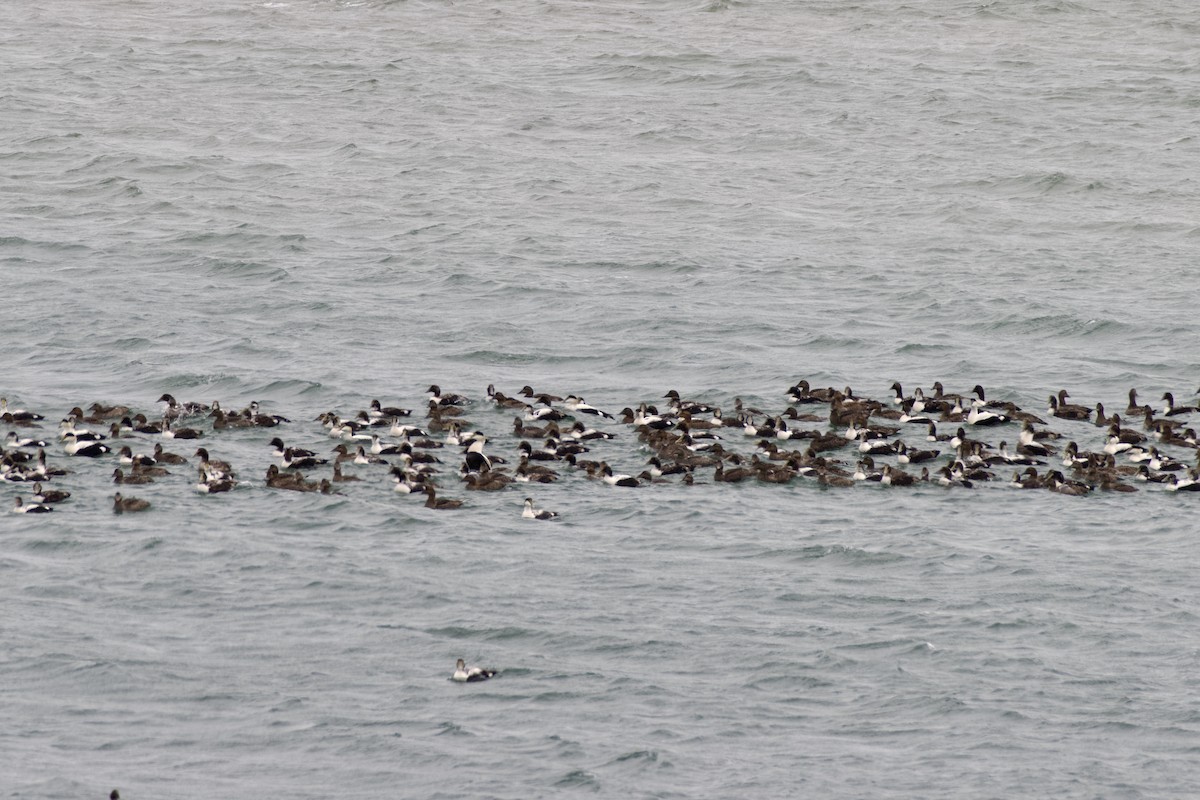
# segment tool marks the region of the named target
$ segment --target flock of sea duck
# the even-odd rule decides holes
[[[787,390],[785,409],[768,412],[736,402],[731,413],[668,391],[660,408],[645,401],[614,416],[573,395],[562,397],[525,388],[512,398],[490,386],[480,402],[430,386],[422,420],[415,421],[412,409],[384,406],[377,400],[348,418],[330,410],[316,417],[336,446],[288,447],[280,435],[269,441],[270,462],[261,485],[281,491],[339,493],[377,469],[389,475],[396,493],[422,495],[427,509],[452,510],[465,506],[465,499],[442,494],[450,480],[464,491],[503,492],[515,484],[549,484],[576,474],[612,487],[635,488],[674,482],[692,486],[706,475],[715,483],[812,481],[823,487],[851,487],[865,481],[900,487],[925,483],[968,488],[986,482],[1081,496],[1095,490],[1133,492],[1139,483],[1176,492],[1200,492],[1200,441],[1188,422],[1198,410],[1165,392],[1160,409],[1141,403],[1132,388],[1124,412],[1108,414],[1100,402],[1090,407],[1072,403],[1066,389],[1050,396],[1045,414],[1066,429],[1051,431],[1046,420],[1007,401],[989,399],[978,384],[966,395],[946,393],[940,383],[906,396],[898,382],[885,401],[859,397],[850,389],[814,388],[802,380]],[[291,421],[252,404],[239,411],[225,411],[217,404],[182,403],[164,393],[162,410],[152,418],[123,406],[74,407],[59,425],[58,443],[69,457],[109,462],[113,483],[121,486],[154,484],[191,463],[189,457],[164,450],[163,440],[214,440],[236,429],[276,428]],[[12,408],[0,397],[0,412],[10,429],[4,440],[0,481],[30,486],[30,494],[14,496],[14,513],[46,513],[70,498],[70,491],[45,487],[70,471],[48,461],[42,414]],[[220,495],[246,485],[229,463],[210,454],[212,444],[194,449],[195,492]],[[636,435],[645,462],[625,474],[608,463],[620,453],[610,439]],[[512,420],[489,435],[467,419],[467,412]],[[147,511],[147,500],[115,493],[114,513]],[[551,521],[559,516],[525,497],[521,517]],[[1094,451],[1077,444],[1090,430],[1101,430]]]

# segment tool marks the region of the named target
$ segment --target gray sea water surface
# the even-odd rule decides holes
[[[662,2],[156,2],[51,2],[6,7],[0,31],[0,386],[11,405],[45,413],[44,438],[71,407],[101,401],[156,414],[161,393],[238,409],[253,400],[293,421],[277,429],[206,431],[203,443],[245,480],[228,496],[195,493],[194,461],[148,487],[122,487],[154,504],[145,515],[111,514],[113,458],[81,459],[47,448],[73,498],[52,515],[0,515],[0,795],[27,798],[265,797],[1056,797],[1151,798],[1191,796],[1198,779],[1196,497],[1156,489],[1078,498],[980,485],[976,489],[715,485],[711,474],[623,491],[568,471],[557,484],[478,494],[444,476],[442,494],[468,501],[452,514],[395,493],[385,467],[359,467],[340,495],[298,494],[263,487],[272,436],[321,451],[334,446],[315,415],[364,409],[372,398],[421,410],[430,383],[474,397],[469,421],[489,436],[489,452],[515,459],[512,414],[484,403],[484,386],[579,394],[612,413],[672,390],[731,411],[736,400],[778,414],[797,379],[886,399],[891,382],[967,393],[973,384],[1042,415],[1050,392],[1123,412],[1131,386],[1156,407],[1163,391],[1194,405],[1200,380],[1196,294],[1200,91],[1195,8],[1180,2]],[[627,424],[598,421],[617,437],[588,453],[636,475],[651,454]],[[449,681],[457,657],[501,671],[482,685]],[[1104,433],[1088,423],[1053,420],[1051,427],[1093,449]],[[519,518],[525,495],[562,515],[549,524]],[[28,487],[0,483],[4,511]],[[749,455],[755,442],[737,431],[728,446]],[[191,458],[195,442],[166,444]]]

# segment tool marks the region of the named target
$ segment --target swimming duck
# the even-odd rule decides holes
[[[435,488],[427,483],[425,491],[427,498],[425,503],[425,507],[439,510],[451,510],[460,508],[463,505],[464,501],[460,499],[437,498]]]
[[[303,476],[298,473],[286,473],[281,471],[277,464],[270,464],[267,470],[265,479],[265,483],[268,487],[280,489],[296,489],[298,485],[302,484],[304,480]]]
[[[901,407],[901,413],[895,418],[900,422],[906,424],[910,423],[934,425],[934,422],[926,415],[917,410],[914,403],[908,399]]]
[[[1147,463],[1150,469],[1161,472],[1170,472],[1185,470],[1186,465],[1166,455],[1159,452],[1157,448],[1152,446],[1149,450],[1150,454],[1150,458]]]
[[[283,452],[281,461],[284,468],[293,470],[306,469],[328,463],[328,459],[319,457],[314,454],[306,455],[308,451],[304,451],[298,448],[289,448]],[[360,444],[356,457],[356,461],[363,455],[363,448]]]
[[[544,446],[535,451],[529,441],[521,441],[518,446],[518,451],[519,457],[532,461],[547,461],[560,460],[557,451],[557,441],[553,439],[548,439],[547,442],[550,446]]]
[[[16,408],[9,408],[6,397],[0,397],[0,414],[6,415],[10,415],[14,421],[23,422],[33,422],[43,420],[45,416],[24,409]]]
[[[582,421],[578,421],[568,430],[560,433],[556,438],[569,438],[579,442],[583,441],[610,440],[615,438],[614,434],[585,427]]]
[[[401,424],[398,420],[394,420],[388,432],[392,436],[402,437],[417,436],[423,437],[429,435],[427,432],[418,426],[413,425]],[[453,423],[455,426],[459,423]]]
[[[645,426],[655,430],[665,430],[674,427],[677,421],[673,418],[659,414],[646,403],[641,403],[636,411],[626,408],[622,410],[622,421],[635,427]]]
[[[136,463],[132,464],[131,473],[134,475],[142,475],[152,477],[163,477],[171,474],[166,468],[154,465],[146,465]]]
[[[139,413],[129,420],[129,427],[135,432],[147,434],[160,434],[162,429],[161,423],[153,422],[149,421],[146,415]],[[124,419],[122,423],[124,426]]]
[[[932,460],[936,458],[940,455],[941,450],[910,450],[904,442],[901,441],[896,444],[897,461],[902,464],[910,463],[914,464]]]
[[[459,406],[467,404],[471,402],[466,396],[460,394],[450,393],[443,394],[439,386],[435,384],[430,386],[427,391],[430,396],[430,403],[439,406]]]
[[[542,404],[549,405],[555,402],[561,402],[563,398],[555,395],[544,393],[535,393],[530,385],[525,385],[519,392],[520,395],[527,398],[535,399]]]
[[[301,448],[287,447],[281,438],[273,437],[268,444],[271,448],[272,455],[282,460],[290,457],[294,458],[309,457],[313,457],[317,455],[314,451]]]
[[[1148,465],[1142,463],[1137,468],[1137,472],[1134,477],[1138,480],[1155,483],[1168,483],[1175,473],[1150,473]]]
[[[99,441],[79,440],[72,438],[65,443],[64,447],[67,453],[72,456],[95,458],[110,452],[110,448],[106,445]]]
[[[1131,415],[1141,413],[1142,406],[1137,399],[1137,392],[1135,388],[1130,388],[1128,395],[1129,401],[1126,410],[1126,414]]]
[[[234,413],[227,413],[222,410],[217,402],[214,402],[212,411],[208,415],[214,430],[225,430],[231,428],[249,428],[254,427],[253,421]]]
[[[114,494],[114,513],[120,514],[146,511],[150,506],[149,501],[143,499],[132,497],[124,498],[121,493]]]
[[[1180,491],[1195,492],[1200,491],[1200,481],[1190,477],[1181,480],[1172,472],[1168,477],[1166,484],[1164,488],[1169,491]]]
[[[523,401],[517,398],[509,397],[502,393],[495,390],[494,384],[488,384],[486,391],[489,399],[499,408],[525,408],[527,404]]]
[[[851,478],[826,471],[817,471],[817,477],[818,483],[823,487],[848,488],[854,486],[856,481]]]
[[[557,512],[541,509],[534,508],[534,503],[532,498],[525,498],[522,514],[522,517],[527,519],[546,520],[554,519],[559,516]]]
[[[868,456],[856,462],[855,472],[851,473],[850,478],[855,481],[872,481],[877,482],[882,480],[882,472],[876,472],[874,468],[874,462],[872,458]]]
[[[154,481],[153,477],[146,475],[125,475],[121,468],[115,468],[112,474],[113,482],[117,484],[128,484],[137,485],[153,483]]]
[[[487,680],[497,674],[495,670],[476,667],[467,668],[463,659],[460,658],[456,660],[455,670],[452,676],[452,680],[458,682],[479,682]]]
[[[119,463],[128,465],[137,464],[148,466],[154,465],[156,462],[153,457],[143,454],[134,455],[130,446],[123,446],[119,451]]]
[[[381,437],[377,434],[372,434],[369,452],[373,455],[391,455],[400,453],[401,449],[400,445],[396,445],[386,444],[382,442]]]
[[[486,472],[492,468],[492,460],[482,451],[487,438],[480,434],[473,438],[464,455],[464,466],[471,472]],[[529,446],[527,442],[521,443],[527,447]]]
[[[412,462],[424,464],[428,464],[441,463],[441,460],[429,452],[415,451],[410,442],[406,441],[401,443],[401,450],[399,455],[401,459],[406,459]]]
[[[902,407],[906,405],[911,406],[915,398],[904,396],[902,387],[899,381],[895,381],[889,388],[894,394],[890,401],[894,405]]]
[[[388,464],[389,462],[380,456],[366,451],[363,445],[359,445],[356,449],[353,458],[349,460],[358,465]],[[287,468],[307,468],[317,465],[317,460],[306,457],[291,463],[300,463],[301,467],[294,467],[289,464]],[[412,451],[401,448],[393,448],[389,450],[390,454],[402,455]],[[327,463],[327,460],[323,460],[319,463]],[[340,463],[335,459],[335,464]]]
[[[155,462],[169,464],[183,464],[187,463],[187,459],[180,455],[173,453],[164,450],[161,443],[155,443],[154,447],[153,456]]]
[[[1091,492],[1091,487],[1084,483],[1076,481],[1067,481],[1059,470],[1054,470],[1047,475],[1043,485],[1051,491],[1061,494],[1073,496],[1085,496]]]
[[[973,488],[974,485],[972,481],[965,473],[953,470],[948,466],[944,466],[936,472],[936,478],[930,481],[948,487],[958,486],[964,488]]]
[[[1012,487],[1022,489],[1035,489],[1042,488],[1042,481],[1037,472],[1035,467],[1030,466],[1025,469],[1023,473],[1014,472],[1013,479],[1008,485]]]
[[[554,469],[544,466],[530,463],[527,456],[522,455],[515,471],[516,480],[524,482],[536,482],[547,483],[552,482],[560,476]]]
[[[755,476],[749,468],[737,467],[726,471],[723,461],[718,461],[715,466],[713,478],[715,482],[738,483]]]
[[[465,463],[462,468],[462,478],[466,485],[466,490],[479,491],[502,491],[515,479],[497,470],[479,473],[467,471]]]
[[[203,467],[200,467],[198,472],[199,476],[199,481],[195,486],[196,490],[202,493],[211,494],[229,492],[237,485],[235,480],[222,476],[210,476]]]
[[[916,481],[915,476],[886,464],[885,464],[882,471],[881,483],[886,486],[912,486]]]
[[[32,448],[37,447],[41,449],[49,445],[44,441],[31,438],[22,438],[17,435],[16,432],[10,431],[7,435],[4,442],[4,446],[8,448]]]
[[[929,424],[926,440],[932,442],[949,442],[953,437],[949,434],[939,434],[937,431],[936,424],[932,420]]]
[[[659,457],[656,456],[649,459],[648,464],[649,471],[653,477],[661,477],[665,475],[676,474],[681,474],[691,471],[687,466],[677,463],[665,465]]]
[[[662,398],[669,400],[668,405],[675,413],[703,414],[717,412],[720,410],[718,407],[710,405],[682,399],[678,391],[671,389]]]
[[[585,402],[582,397],[571,395],[564,399],[564,406],[572,413],[583,413],[603,417],[610,420],[615,419],[614,416],[595,407]]]
[[[160,435],[166,439],[179,439],[184,440],[197,439],[203,437],[203,432],[197,429],[184,427],[174,428],[171,423],[169,417],[164,417],[162,421]]]
[[[552,422],[545,427],[540,427],[525,425],[520,417],[515,417],[513,433],[517,438],[530,438],[543,439],[549,436],[557,436],[559,432],[557,424]]]
[[[1023,453],[1011,454],[1008,450],[1006,441],[1001,441],[997,455],[993,457],[1008,465],[1044,465],[1045,462]]]
[[[971,401],[971,405],[978,408],[1002,409],[1010,405],[1004,401],[990,401],[986,400],[984,389],[981,384],[976,384],[971,391],[976,395],[976,399]]]
[[[797,405],[804,404],[828,403],[836,396],[836,391],[831,388],[820,388],[813,390],[807,380],[801,380],[787,390],[786,397],[789,403]]]
[[[108,438],[105,434],[98,433],[85,428],[78,427],[78,420],[74,417],[70,416],[63,419],[60,425],[60,441],[74,440],[78,442],[93,441],[102,441]]]
[[[1008,417],[1001,414],[997,414],[990,411],[984,410],[980,407],[974,405],[967,411],[966,422],[971,425],[980,426],[991,426],[1003,424],[1009,421]]]
[[[71,496],[70,492],[62,490],[56,490],[52,489],[44,490],[40,482],[35,482],[33,489],[33,499],[35,503],[52,504],[63,502]]]
[[[157,402],[165,402],[167,406],[164,412],[164,417],[175,419],[185,416],[210,413],[211,409],[210,405],[193,402],[180,403],[173,395],[166,393],[160,396]]]
[[[528,406],[524,417],[525,421],[532,422],[558,422],[566,419],[566,415],[548,405],[540,405],[538,406]]]
[[[206,448],[201,447],[196,450],[194,454],[200,461],[200,466],[204,468],[209,475],[219,475],[233,478],[234,474],[228,461],[212,459],[209,452]]]
[[[1176,406],[1173,396],[1171,392],[1166,392],[1162,397],[1166,404],[1163,411],[1163,416],[1172,416],[1191,413],[1198,409],[1194,406]]]
[[[1063,389],[1059,391],[1057,398],[1054,394],[1049,397],[1049,413],[1060,418],[1072,420],[1088,420],[1093,410],[1082,405],[1068,404],[1065,399],[1069,396],[1067,390]]]
[[[393,489],[395,492],[404,494],[417,493],[425,493],[426,487],[423,476],[413,471],[394,467],[392,471],[393,478],[395,483]]]
[[[412,410],[399,407],[387,406],[383,407],[378,399],[373,399],[370,404],[370,408],[368,414],[372,419],[386,418],[397,419],[412,416]]]
[[[362,480],[358,476],[352,475],[346,475],[342,473],[341,462],[335,461],[333,468],[333,474],[332,481],[336,483],[347,482],[357,482]]]
[[[610,485],[619,487],[632,488],[637,487],[641,484],[637,478],[626,474],[614,473],[611,468],[607,463],[602,461],[600,464],[599,476],[602,481]]]
[[[35,503],[30,505],[25,505],[21,497],[17,495],[14,499],[14,504],[13,513],[45,513],[52,512],[54,509],[50,506],[39,503]]]

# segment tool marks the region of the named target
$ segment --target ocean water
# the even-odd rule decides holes
[[[715,485],[710,474],[622,491],[571,472],[554,485],[477,494],[444,477],[442,494],[467,500],[460,512],[438,513],[393,492],[385,467],[358,468],[339,496],[277,492],[261,485],[273,435],[314,450],[333,447],[316,414],[364,409],[372,398],[420,409],[430,383],[474,397],[469,420],[490,437],[489,452],[513,459],[512,415],[483,402],[485,386],[579,394],[611,413],[676,391],[731,411],[736,400],[779,414],[798,379],[886,399],[891,382],[966,392],[975,384],[1043,416],[1051,392],[1123,412],[1130,387],[1157,408],[1163,391],[1195,405],[1200,378],[1196,292],[1200,86],[1194,8],[1179,2],[636,2],[91,2],[12,7],[0,29],[0,388],[11,404],[45,413],[44,438],[73,405],[120,402],[154,415],[161,393],[238,409],[253,400],[293,421],[276,430],[210,431],[202,442],[245,480],[231,495],[196,494],[192,464],[148,487],[123,487],[154,504],[145,515],[111,514],[113,459],[73,459],[47,448],[73,498],[50,516],[0,514],[0,795],[25,798],[94,797],[426,797],[1186,797],[1200,778],[1195,497],[1155,489],[1077,498],[984,485],[976,489]],[[619,471],[640,472],[650,454],[627,424],[597,422],[619,438],[593,448]],[[448,680],[456,657],[501,671],[489,683],[460,685]],[[1051,427],[1093,449],[1103,433],[1087,423],[1052,420]],[[537,524],[518,516],[527,493],[562,518]],[[749,454],[755,441],[735,433],[729,447]],[[1,503],[28,490],[0,483]]]

